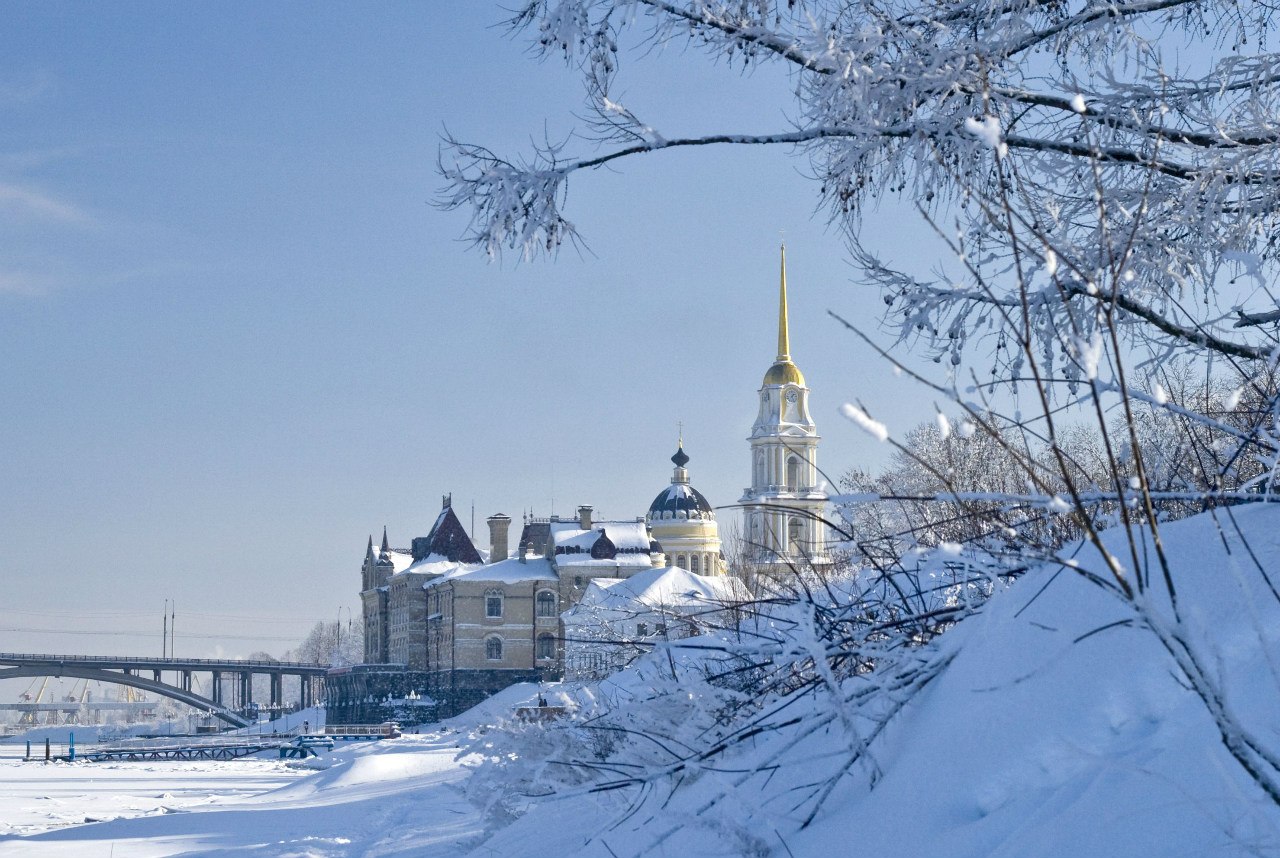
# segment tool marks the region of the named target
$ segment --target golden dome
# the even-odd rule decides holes
[[[804,387],[805,383],[804,378],[797,366],[789,360],[779,360],[772,365],[764,377],[763,385],[780,385],[789,383]]]

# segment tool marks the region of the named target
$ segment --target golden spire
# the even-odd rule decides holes
[[[787,298],[785,256],[785,243],[781,248],[781,269],[779,301],[778,354],[774,364],[765,375],[764,385],[770,385],[791,383],[803,387],[804,383],[803,375],[791,360],[789,353],[789,332]]]
[[[776,361],[790,361],[787,304],[786,266],[785,253],[785,242],[781,246],[781,263],[779,307],[778,350]]]

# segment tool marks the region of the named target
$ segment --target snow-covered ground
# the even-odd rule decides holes
[[[480,815],[452,785],[467,775],[452,744],[433,737],[408,736],[401,740],[343,748],[325,760],[332,767],[317,771],[268,760],[197,763],[45,764],[4,760],[0,771],[0,857],[19,858],[46,856],[107,856],[148,858],[176,855],[382,855],[459,854],[461,843],[481,832]]]
[[[68,763],[23,762],[23,744],[0,745],[0,858],[55,856],[103,856],[149,858],[178,855],[360,856],[465,855],[485,832],[484,813],[464,798],[459,786],[470,770],[457,745],[461,733],[510,715],[515,706],[536,700],[537,688],[520,685],[494,697],[437,731],[376,743],[349,743],[306,762],[282,762],[270,758],[215,762]],[[65,742],[68,727],[53,731],[53,740]],[[291,715],[291,722],[307,715],[315,726],[317,712]]]
[[[264,760],[195,763],[108,763],[104,764],[22,763],[20,753],[15,759],[9,747],[0,759],[0,836],[34,834],[86,823],[125,817],[150,816],[212,805],[226,800],[270,791],[298,779],[303,773]],[[19,842],[0,840],[0,854],[18,855],[27,847]]]
[[[941,670],[872,740],[852,727],[864,714],[798,737],[784,729],[764,733],[703,765],[685,765],[666,782],[653,778],[646,787],[590,792],[591,769],[540,765],[548,753],[590,762],[609,754],[576,742],[574,727],[510,724],[513,709],[537,696],[537,688],[514,687],[431,733],[339,749],[304,768],[271,761],[206,764],[52,764],[0,760],[0,858],[67,856],[261,855],[266,856],[678,856],[743,855],[826,858],[839,855],[1055,858],[1086,856],[1280,856],[1280,810],[1225,750],[1219,728],[1149,630],[1134,626],[1130,607],[1065,569],[1032,571],[935,643]],[[1280,504],[1235,509],[1234,518],[1202,516],[1163,528],[1182,611],[1181,631],[1204,657],[1233,717],[1264,751],[1280,746],[1280,601],[1266,582],[1280,580]],[[660,660],[647,659],[601,686],[547,689],[549,702],[604,700],[633,707],[636,725],[669,723],[669,731],[642,742],[689,742],[698,686],[689,684],[687,709],[645,695],[645,672]],[[803,822],[812,784],[859,751],[807,826]],[[815,695],[805,706],[830,706]],[[848,681],[874,682],[872,673]]]

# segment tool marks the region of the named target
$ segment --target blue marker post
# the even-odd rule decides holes
[[[75,753],[74,734],[72,731],[69,735],[69,760],[74,762],[75,758]]]
[[[27,739],[26,744],[26,749],[25,760],[29,761],[31,758],[31,741]]]

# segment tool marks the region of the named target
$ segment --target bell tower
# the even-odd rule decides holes
[[[796,569],[829,565],[823,518],[828,497],[821,487],[816,461],[819,436],[809,411],[809,392],[804,377],[790,356],[785,244],[781,251],[777,357],[765,375],[759,393],[759,411],[748,440],[751,452],[751,484],[739,502],[743,507],[748,560],[760,571],[782,575]]]

